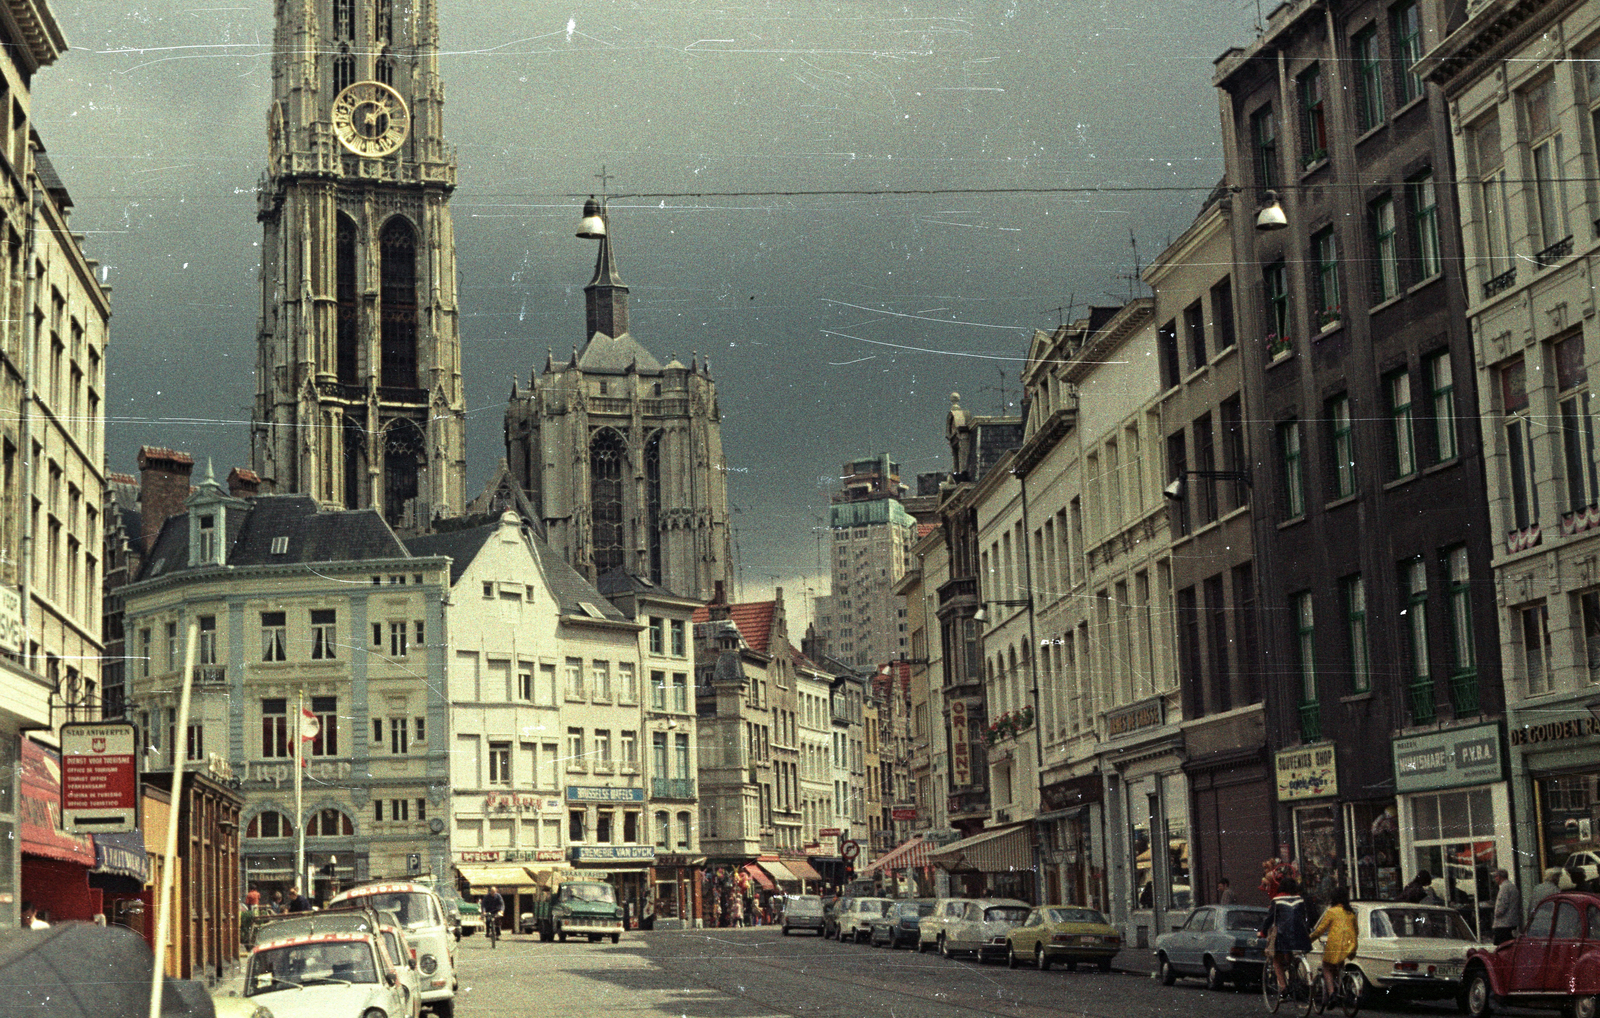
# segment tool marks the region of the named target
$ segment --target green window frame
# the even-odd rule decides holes
[[[1321,738],[1319,694],[1315,658],[1315,634],[1312,592],[1306,591],[1292,596],[1291,601],[1296,629],[1295,658],[1298,682],[1298,699],[1302,736],[1306,742]]]
[[[1279,424],[1279,442],[1283,465],[1284,497],[1284,516],[1286,520],[1298,518],[1305,514],[1304,468],[1300,423],[1296,418]]]
[[[1283,343],[1290,341],[1290,310],[1287,271],[1285,263],[1281,260],[1266,267],[1264,271],[1265,293],[1268,305],[1268,320],[1273,330],[1267,339],[1270,347],[1274,342]]]
[[[1331,439],[1333,494],[1335,498],[1343,498],[1355,494],[1355,469],[1353,429],[1348,394],[1340,394],[1328,400],[1327,413]]]
[[[1251,135],[1255,158],[1255,167],[1258,186],[1264,188],[1276,187],[1278,183],[1278,139],[1277,120],[1273,107],[1269,102],[1251,115]]]
[[[1437,197],[1433,174],[1430,168],[1407,181],[1411,209],[1416,261],[1419,281],[1431,278],[1442,272],[1442,259],[1438,223]]]
[[[1380,303],[1398,295],[1400,291],[1400,270],[1395,205],[1392,195],[1385,195],[1373,203],[1371,208],[1374,248],[1377,264],[1377,270],[1374,276],[1376,301]]]
[[[1358,75],[1358,97],[1357,111],[1360,130],[1364,132],[1376,127],[1384,121],[1384,103],[1382,89],[1382,76],[1377,27],[1374,23],[1357,33],[1353,40],[1353,49]]]
[[[1426,564],[1421,555],[1401,563],[1402,598],[1405,604],[1404,615],[1408,649],[1407,674],[1412,721],[1417,724],[1430,723],[1436,718],[1436,710],[1429,656],[1430,652],[1427,617],[1427,587]]]
[[[1404,368],[1389,375],[1386,381],[1390,407],[1394,479],[1412,476],[1417,472],[1413,415],[1409,374]]]
[[[1371,672],[1364,584],[1359,573],[1345,578],[1342,582],[1351,673],[1351,690],[1356,693],[1367,692],[1371,687]]]
[[[1315,234],[1312,241],[1313,257],[1317,272],[1316,281],[1317,321],[1318,331],[1337,324],[1341,313],[1341,298],[1338,273],[1338,244],[1333,228],[1329,226]]]
[[[1301,130],[1303,149],[1301,164],[1307,167],[1328,157],[1327,109],[1324,77],[1319,64],[1313,64],[1298,77],[1299,92],[1301,103]]]
[[[1396,82],[1401,106],[1405,105],[1422,96],[1424,89],[1423,80],[1410,70],[1423,56],[1422,26],[1419,3],[1415,0],[1408,0],[1391,8],[1391,21],[1396,67]]]
[[[1444,462],[1453,458],[1458,454],[1457,427],[1454,396],[1453,375],[1449,351],[1444,351],[1428,357],[1427,364],[1434,426],[1435,452],[1435,462]]]
[[[1445,549],[1442,553],[1446,583],[1447,618],[1449,627],[1450,671],[1452,701],[1457,715],[1478,714],[1479,708],[1476,657],[1473,636],[1470,573],[1467,550],[1464,544]]]

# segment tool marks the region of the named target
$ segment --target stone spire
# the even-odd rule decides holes
[[[598,333],[611,337],[619,337],[628,331],[628,286],[620,279],[613,258],[609,218],[600,207],[596,206],[606,224],[606,232],[600,236],[594,276],[585,289],[587,304],[586,341]],[[590,216],[590,206],[596,204],[591,196],[585,208],[585,216]]]

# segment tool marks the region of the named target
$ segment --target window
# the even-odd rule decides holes
[[[1376,25],[1370,25],[1354,37],[1352,46],[1358,78],[1357,111],[1359,129],[1364,132],[1382,124],[1384,117],[1384,105],[1382,89],[1382,74]]]
[[[409,731],[407,719],[402,717],[389,718],[390,752],[394,754],[407,754],[409,749]]]
[[[1365,692],[1371,688],[1371,672],[1367,633],[1366,610],[1364,587],[1361,576],[1357,574],[1346,578],[1341,582],[1346,618],[1347,641],[1350,658],[1351,691],[1356,693]]]
[[[216,521],[214,516],[206,515],[199,517],[196,547],[196,560],[201,563],[213,563],[216,558]]]
[[[336,646],[336,611],[332,609],[313,609],[310,614],[312,643],[310,656],[314,660],[332,660],[337,657]]]
[[[1283,468],[1283,494],[1284,498],[1283,519],[1294,519],[1305,515],[1305,495],[1300,422],[1292,419],[1278,425],[1279,445]]]
[[[1499,122],[1496,116],[1492,115],[1471,131],[1471,147],[1476,163],[1478,213],[1480,236],[1487,266],[1485,275],[1491,277],[1500,273],[1509,262],[1510,243],[1508,233],[1509,226],[1505,214],[1505,179]]]
[[[1590,684],[1600,683],[1600,591],[1591,590],[1574,596],[1578,603],[1575,615],[1579,618],[1581,625],[1578,666],[1580,675]]]
[[[199,638],[197,651],[198,655],[198,663],[202,665],[213,665],[217,664],[216,619],[215,615],[203,615],[198,617]]]
[[[1562,177],[1563,153],[1557,111],[1554,78],[1549,78],[1526,90],[1523,95],[1533,163],[1537,220],[1535,235],[1548,256],[1555,257],[1549,249],[1568,237],[1565,203],[1565,184]]]
[[[1196,470],[1208,473],[1216,471],[1213,424],[1209,414],[1203,414],[1194,421],[1194,447]],[[1217,492],[1218,481],[1213,478],[1197,477],[1194,484],[1190,487],[1199,523],[1207,524],[1215,521],[1220,513]]]
[[[1552,671],[1548,613],[1546,604],[1541,602],[1517,610],[1520,621],[1523,676],[1526,682],[1527,695],[1532,696],[1548,692],[1552,690]]]
[[[614,811],[607,809],[598,809],[596,814],[595,841],[600,844],[609,844],[613,841]]]
[[[1191,359],[1191,369],[1197,369],[1205,365],[1208,359],[1206,342],[1204,309],[1201,302],[1197,301],[1184,310],[1183,315]]]
[[[1582,334],[1578,333],[1554,344],[1557,383],[1569,512],[1576,512],[1600,503],[1600,478],[1597,473],[1592,422]]]
[[[688,710],[688,678],[687,673],[672,673],[672,709],[677,712],[685,714]]]
[[[318,732],[310,745],[310,756],[339,756],[338,737],[338,723],[337,696],[313,696],[310,701],[310,709],[318,723]]]
[[[648,629],[649,637],[649,650],[651,654],[658,655],[664,654],[665,642],[664,638],[665,630],[665,620],[660,617],[650,617]]]
[[[1160,327],[1157,334],[1160,382],[1163,389],[1168,389],[1176,385],[1181,377],[1177,332],[1175,323],[1170,321]]]
[[[1457,453],[1456,422],[1452,371],[1449,350],[1431,356],[1426,360],[1431,396],[1435,445],[1435,462],[1443,462],[1455,457]]]
[[[1427,582],[1424,559],[1418,557],[1401,563],[1401,591],[1404,607],[1402,612],[1408,645],[1408,673],[1412,719],[1415,724],[1430,723],[1435,717],[1434,698],[1430,666],[1427,615]]]
[[[482,593],[484,598],[493,598],[495,595],[495,584],[491,581],[486,581],[482,583]]]
[[[591,664],[591,669],[593,687],[592,692],[595,699],[610,701],[612,693],[609,662],[595,659]]]
[[[664,779],[669,776],[668,763],[668,744],[666,732],[655,732],[652,736],[652,777]]]
[[[372,646],[381,648],[383,642],[383,628],[382,623],[372,623]]]
[[[1538,502],[1535,475],[1534,441],[1526,387],[1524,359],[1520,355],[1499,370],[1508,459],[1508,480],[1512,502],[1512,528],[1519,533],[1538,523]]]
[[[586,759],[584,730],[580,727],[568,727],[567,732],[567,744],[568,764],[569,768],[583,769],[586,764]]]
[[[293,836],[294,831],[292,821],[282,813],[268,810],[249,820],[245,834],[245,838],[272,838]]]
[[[651,708],[658,710],[666,710],[666,672],[657,670],[651,670]]]
[[[423,620],[414,620],[413,625],[413,645],[421,648],[426,646],[425,633],[425,625]]]
[[[518,697],[521,701],[530,702],[534,699],[533,677],[531,669],[527,662],[519,662],[517,677],[517,685]]]
[[[1386,377],[1386,386],[1390,407],[1393,478],[1409,477],[1416,472],[1416,461],[1409,376],[1405,369],[1400,369]]]
[[[418,716],[413,718],[413,742],[422,743],[426,743],[426,718]]]
[[[1211,303],[1215,336],[1215,346],[1218,352],[1231,348],[1236,343],[1233,298],[1230,279],[1225,278],[1211,287]]]
[[[584,699],[584,674],[582,658],[565,658],[566,690],[567,699]]]
[[[569,842],[580,843],[586,841],[586,829],[587,809],[574,809],[569,811]]]
[[[594,733],[593,752],[597,764],[601,765],[609,769],[612,763],[611,733],[609,729],[596,729]]]
[[[262,746],[261,755],[266,758],[286,758],[290,756],[287,725],[288,713],[286,698],[266,698],[261,701],[262,719]]]
[[[1423,82],[1411,69],[1423,57],[1423,43],[1420,11],[1418,0],[1407,0],[1391,8],[1391,26],[1395,55],[1397,92],[1402,106],[1423,95]]]
[[[1295,662],[1299,685],[1298,695],[1301,719],[1301,734],[1306,741],[1313,741],[1320,737],[1320,718],[1317,682],[1312,594],[1308,591],[1291,596],[1291,606],[1296,627]]]
[[[262,642],[262,661],[267,662],[281,662],[286,660],[286,613],[281,611],[261,612]]]
[[[1251,115],[1251,137],[1255,158],[1256,183],[1259,188],[1275,188],[1278,183],[1278,155],[1277,120],[1273,109],[1269,103]]]
[[[1273,348],[1275,344],[1288,344],[1291,328],[1287,268],[1284,262],[1278,261],[1264,269],[1264,290],[1267,301],[1267,323],[1271,331],[1266,338],[1269,355],[1276,352]]]
[[[177,670],[181,664],[178,631],[178,626],[176,622],[166,622],[165,627],[166,657],[166,664],[167,670]]]
[[[1437,201],[1433,175],[1430,169],[1410,179],[1407,183],[1408,199],[1412,215],[1413,237],[1418,280],[1428,279],[1442,272],[1442,260],[1439,235]]]
[[[1333,228],[1329,226],[1313,236],[1313,253],[1317,274],[1316,278],[1317,322],[1319,330],[1338,323],[1341,310],[1340,290],[1339,285],[1337,243]]]
[[[633,662],[618,662],[618,693],[619,701],[625,703],[638,703],[638,692],[636,670]]]
[[[1328,401],[1327,408],[1331,445],[1333,493],[1334,498],[1348,497],[1355,493],[1354,443],[1348,395],[1341,394]]]
[[[671,654],[675,657],[687,657],[685,622],[679,618],[670,621],[671,647]]]
[[[1373,203],[1371,210],[1376,268],[1374,276],[1375,300],[1380,303],[1397,296],[1400,290],[1399,263],[1394,202],[1391,196],[1385,195]]]
[[[670,836],[670,815],[664,811],[658,811],[655,815],[655,822],[657,834],[655,842],[656,848],[664,850],[669,848]]]
[[[509,786],[512,782],[511,767],[511,742],[491,742],[488,744],[489,760],[488,774],[490,784]]]
[[[151,628],[142,628],[140,632],[140,648],[138,668],[141,678],[148,678],[151,673],[151,663],[153,634]]]
[[[1457,714],[1475,714],[1478,710],[1475,652],[1471,613],[1470,573],[1466,546],[1457,546],[1444,551],[1449,627],[1452,698]]]
[[[1319,64],[1314,64],[1298,77],[1301,113],[1302,165],[1308,166],[1327,157],[1327,137],[1325,83]]]
[[[408,643],[408,627],[406,622],[389,622],[389,656],[394,657],[407,657]]]
[[[689,738],[686,733],[677,733],[674,737],[674,743],[675,777],[686,780],[691,777]]]
[[[185,759],[189,761],[202,760],[204,753],[203,723],[192,723],[187,726],[186,751]]]
[[[624,811],[623,820],[623,842],[630,844],[637,844],[640,837],[640,822],[641,814],[637,811]]]
[[[619,740],[619,763],[626,768],[638,768],[638,759],[637,732],[633,730],[621,730]]]
[[[685,810],[677,813],[677,850],[681,853],[688,852],[690,845],[690,836],[691,814]]]

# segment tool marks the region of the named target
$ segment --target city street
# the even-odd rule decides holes
[[[627,933],[620,944],[543,944],[533,937],[506,938],[495,951],[479,936],[460,942],[458,1014],[463,1018],[497,1016],[671,1016],[675,1018],[760,1018],[791,1015],[826,1018],[949,1018],[985,1014],[1047,1018],[1070,1015],[1092,1018],[1169,1018],[1176,1014],[1202,1014],[1207,1018],[1244,1018],[1263,1015],[1259,995],[1247,991],[1208,992],[1195,980],[1164,988],[1146,974],[1124,972],[1008,970],[1003,963],[945,960],[936,955],[836,943],[805,935],[784,938],[776,927]],[[1455,1009],[1438,1004],[1384,1009],[1419,1015],[1451,1015]]]

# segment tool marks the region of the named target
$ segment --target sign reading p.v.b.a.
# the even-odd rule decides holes
[[[136,738],[134,725],[118,723],[70,723],[63,726],[61,734],[61,804],[64,829],[74,832],[111,833],[136,829],[138,808]]]
[[[1392,742],[1396,792],[1414,792],[1493,783],[1504,779],[1504,760],[1499,722],[1399,738]]]

